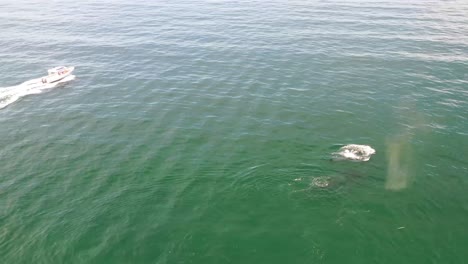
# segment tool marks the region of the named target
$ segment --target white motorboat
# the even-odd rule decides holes
[[[74,67],[73,66],[69,67],[64,66],[60,66],[48,70],[48,76],[42,77],[41,80],[42,83],[51,83],[59,81],[70,75],[74,69]]]

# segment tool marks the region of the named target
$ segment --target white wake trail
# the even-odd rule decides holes
[[[59,81],[52,83],[42,83],[41,78],[34,79],[27,81],[15,86],[0,88],[0,109],[2,109],[13,103],[23,97],[29,95],[35,94],[39,94],[45,91],[53,88],[63,83],[68,82],[75,79],[75,75],[70,75]]]

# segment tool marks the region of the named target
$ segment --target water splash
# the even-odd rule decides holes
[[[338,152],[336,152],[332,153],[333,159],[336,160],[342,160],[363,161],[368,161],[372,155],[376,153],[375,149],[367,145],[366,145],[349,144],[340,148]]]
[[[35,94],[39,94],[47,90],[57,87],[58,85],[75,79],[75,75],[70,75],[59,81],[52,83],[45,83],[45,84],[41,82],[41,78],[34,79],[27,81],[15,86],[0,88],[0,110],[15,102],[21,98],[25,96]]]

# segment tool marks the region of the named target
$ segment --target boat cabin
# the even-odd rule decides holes
[[[56,67],[48,70],[48,75],[60,75],[65,73],[68,72],[67,68],[62,66],[58,67]]]

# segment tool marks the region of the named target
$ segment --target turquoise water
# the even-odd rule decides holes
[[[460,1],[156,1],[122,1],[2,2],[0,9],[0,103],[0,201],[0,263],[465,263],[467,258],[468,183],[468,4]],[[48,89],[25,90],[21,83],[44,75],[47,69],[59,65],[75,65],[75,79]],[[332,161],[330,155],[345,144],[368,144],[378,151],[368,162]],[[324,188],[313,185],[319,179],[331,183]]]

